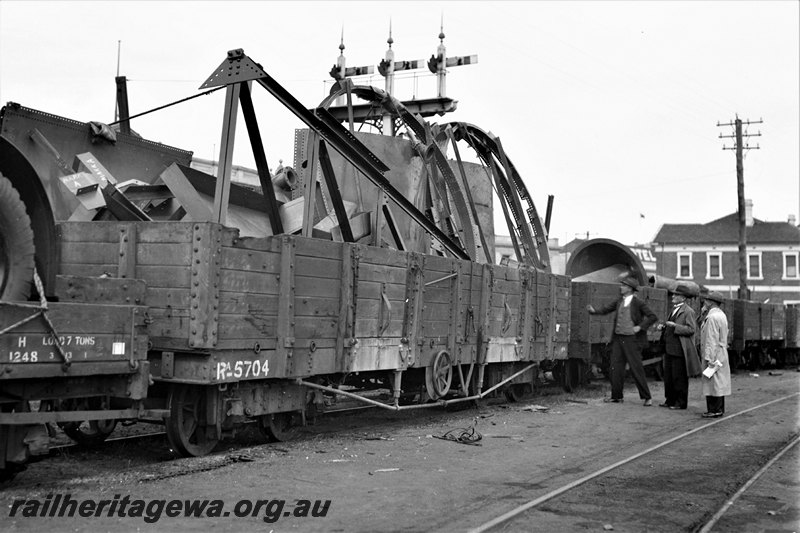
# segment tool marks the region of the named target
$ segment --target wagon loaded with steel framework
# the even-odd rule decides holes
[[[232,51],[201,88],[227,90],[218,177],[190,168],[191,154],[94,123],[83,124],[12,105],[4,107],[2,171],[30,214],[37,269],[43,273],[41,290],[14,293],[4,307],[23,309],[32,295],[53,319],[53,354],[64,348],[64,331],[99,339],[85,357],[98,365],[81,367],[26,360],[0,362],[3,410],[0,428],[6,469],[32,450],[18,435],[30,422],[93,420],[79,427],[106,427],[113,418],[164,418],[172,449],[184,455],[206,454],[241,422],[253,418],[271,438],[288,439],[310,410],[321,411],[338,395],[394,410],[472,400],[502,389],[510,397],[531,386],[538,370],[565,360],[569,331],[569,278],[550,273],[545,231],[525,185],[498,138],[468,123],[432,124],[383,91],[342,81],[321,106],[308,110],[239,49]],[[308,127],[295,132],[295,165],[270,174],[251,95],[251,87],[262,86]],[[240,106],[262,186],[255,191],[231,183],[232,151]],[[494,265],[493,190],[499,200],[516,252],[515,266]],[[23,327],[5,310],[0,316],[0,339],[5,354]],[[59,305],[88,305],[81,321],[54,313]],[[33,256],[20,269],[19,279],[33,278]],[[28,323],[42,339],[52,331],[32,320]],[[14,252],[5,254],[8,270],[18,271]],[[46,382],[62,388],[59,395],[37,385]],[[24,412],[34,399],[40,403],[37,414]],[[347,107],[331,106],[338,96],[347,97]],[[355,131],[355,127],[379,129],[382,135]],[[38,216],[49,208],[54,214],[47,220]],[[125,319],[106,311],[118,307]],[[123,355],[115,342],[128,342]],[[111,388],[114,379],[128,387]]]

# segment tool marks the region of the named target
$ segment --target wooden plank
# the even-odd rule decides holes
[[[297,236],[291,236],[296,245],[296,255],[302,257],[329,258],[327,259],[341,260],[342,248],[345,243],[336,243],[331,241]]]
[[[491,301],[491,307],[495,309],[500,309],[504,308],[506,304],[515,309],[518,309],[520,305],[521,297],[520,293],[507,293],[505,294],[496,292],[492,294]]]
[[[255,314],[237,315],[229,314],[231,315],[221,315],[218,335],[220,339],[231,340],[229,339],[248,338],[257,339],[278,338],[278,327],[279,317],[270,315],[259,315]]]
[[[280,257],[278,253],[238,248],[233,248],[225,247],[222,252],[222,256],[220,265],[223,271],[233,270],[253,272],[266,272],[277,273],[279,269]]]
[[[495,280],[494,289],[494,294],[519,294],[521,291],[521,285],[520,281]]]
[[[107,264],[90,265],[82,264],[67,264],[61,263],[59,270],[59,274],[67,276],[92,277],[96,278],[105,274],[110,275],[112,270],[116,268],[115,265]]]
[[[153,289],[147,291],[146,300],[147,305],[152,308],[175,308],[188,310],[191,301],[189,288],[182,289],[180,288],[161,288],[157,290]]]
[[[275,273],[239,271],[235,270],[226,270],[220,280],[220,290],[224,292],[237,293],[249,293],[273,295],[277,295],[279,291],[279,274]]]
[[[362,246],[360,263],[364,264],[379,265],[406,265],[408,260],[408,253],[386,248],[379,248],[372,246]]]
[[[313,297],[334,298],[338,297],[340,291],[339,284],[327,279],[313,277],[297,276],[295,286],[295,293],[297,297]]]
[[[56,279],[55,295],[62,301],[93,303],[131,303],[140,304],[144,302],[146,297],[146,286],[143,280],[108,278],[104,278],[77,276],[70,276],[58,275]]]
[[[431,337],[438,338],[445,338],[449,337],[450,329],[450,321],[433,320],[429,317],[425,317],[422,326],[421,337],[426,339]]]
[[[113,265],[113,272],[117,272],[118,258],[118,243],[116,241],[107,243],[75,242],[67,245],[63,242],[60,248],[61,254],[60,263],[75,264],[96,264]]]
[[[241,315],[254,314],[278,316],[279,295],[264,295],[258,294],[221,292],[221,314],[237,314]],[[296,296],[294,304],[296,316],[321,317],[338,317],[340,304],[339,298],[301,297]]]
[[[448,280],[446,282],[432,286],[427,286],[425,289],[425,297],[426,305],[431,304],[444,304],[451,305],[452,297],[453,297],[451,284],[452,280]]]
[[[146,280],[149,295],[151,289],[168,288],[187,288],[190,286],[191,270],[185,266],[154,266],[138,265],[136,272],[137,278]]]
[[[136,258],[138,265],[145,266],[188,266],[191,264],[192,252],[192,246],[188,243],[140,243],[137,247],[137,254]]]
[[[237,238],[231,245],[233,249],[240,249],[246,251],[269,252],[279,253],[280,247],[280,239],[285,236],[252,237],[247,236]]]
[[[383,282],[395,284],[405,284],[406,272],[405,267],[395,267],[387,265],[375,265],[362,262],[359,267],[359,276],[360,280],[367,281]]]
[[[426,256],[425,268],[426,282],[431,280],[427,278],[430,272],[435,278],[434,272],[439,272],[450,273],[453,271],[455,259],[438,256]]]
[[[357,318],[355,324],[356,335],[362,343],[366,338],[379,338],[384,341],[394,338],[398,339],[397,345],[400,344],[399,340],[403,335],[403,319],[391,320],[382,334],[378,334],[380,329],[383,325],[379,319],[373,318]]]
[[[357,284],[357,289],[359,301],[370,300],[381,300],[381,284],[373,281],[365,281],[359,280]],[[386,294],[390,301],[405,301],[406,295],[406,286],[386,283]]]
[[[128,224],[134,224],[137,229],[137,242],[142,243],[185,243],[190,242],[192,233],[192,224],[185,222],[98,222],[63,222],[58,224],[57,228],[59,232],[59,241],[68,242],[117,243],[120,228]]]
[[[299,277],[303,276],[308,277],[314,277],[326,279],[339,279],[341,264],[341,259],[336,259],[304,257],[297,257],[295,275]]]
[[[61,250],[61,264],[99,264],[114,265],[114,273],[118,271],[121,248],[119,242],[109,243],[84,242],[62,243]],[[143,265],[164,266],[188,266],[191,255],[191,246],[187,243],[160,243],[156,244],[138,243],[135,254],[135,260],[129,263],[135,266]],[[127,247],[125,251],[129,256],[132,252]]]
[[[48,306],[48,316],[58,332],[62,330],[89,334],[116,333],[127,334],[130,330],[131,319],[130,315],[132,307],[123,305],[110,305],[70,303],[50,302]],[[0,302],[0,330],[4,329],[35,313],[35,309],[6,305]],[[45,331],[42,319],[38,318],[16,327],[9,334]],[[142,309],[141,316],[137,323],[143,325],[144,308]]]

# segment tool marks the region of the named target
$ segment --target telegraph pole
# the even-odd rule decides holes
[[[730,147],[723,145],[723,150],[735,150],[736,156],[738,211],[739,233],[738,253],[739,263],[739,280],[738,299],[749,299],[749,290],[747,286],[746,232],[743,159],[743,150],[760,149],[758,145],[751,147],[743,142],[744,138],[761,136],[760,131],[755,134],[742,133],[742,125],[747,125],[764,123],[761,119],[757,121],[742,121],[737,115],[734,121],[725,124],[717,123],[717,127],[732,126],[736,129],[734,135],[725,135],[719,134],[719,138],[730,138],[735,139],[734,146]]]

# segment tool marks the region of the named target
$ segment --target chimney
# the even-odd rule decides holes
[[[788,223],[792,225],[792,226],[796,226],[797,225],[795,215],[793,214],[789,214],[788,217]]]
[[[753,201],[750,199],[745,199],[745,211],[746,227],[752,227],[754,223],[753,214]]]

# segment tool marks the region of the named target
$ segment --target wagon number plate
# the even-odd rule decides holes
[[[267,377],[269,370],[268,360],[261,361],[256,360],[253,361],[218,362],[216,369],[216,380],[223,380],[233,378],[239,379],[244,378],[248,378]]]
[[[9,350],[5,353],[0,362],[11,363],[32,363],[59,360],[61,359],[54,347],[55,341],[51,336],[21,336],[16,339],[16,349]],[[91,350],[98,344],[95,336],[87,336],[65,335],[58,338],[67,358],[82,354],[85,359],[88,355],[86,350]],[[115,342],[113,348],[114,355],[124,354],[125,350],[124,343]]]

